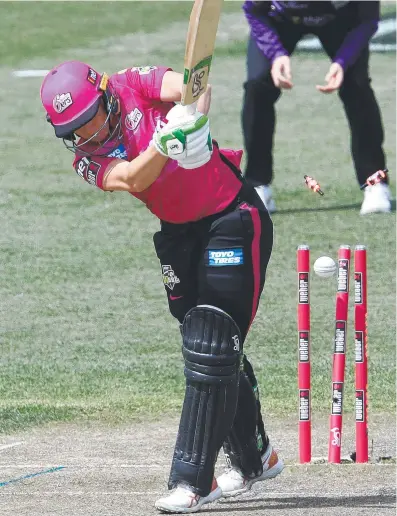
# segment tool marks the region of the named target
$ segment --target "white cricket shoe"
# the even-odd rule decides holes
[[[383,183],[378,183],[371,186],[367,186],[364,191],[364,199],[361,207],[360,214],[363,215],[367,214],[372,213],[382,212],[387,213],[391,211],[391,193],[389,188],[387,184]]]
[[[276,452],[270,444],[269,445],[265,453],[262,457],[263,467],[263,473],[259,476],[252,478],[244,477],[243,473],[238,468],[231,468],[225,473],[218,477],[218,485],[222,491],[222,496],[226,498],[236,496],[248,492],[254,483],[268,479],[272,479],[282,472],[284,468],[284,463],[278,456]]]
[[[270,213],[272,213],[276,211],[276,207],[275,202],[272,196],[272,190],[270,186],[266,185],[260,185],[255,187],[255,189],[265,206],[269,212]]]
[[[206,497],[201,496],[193,492],[188,486],[180,485],[172,491],[170,495],[161,498],[155,502],[155,507],[162,512],[169,513],[193,513],[199,511],[202,506],[221,498],[222,492],[215,478],[214,478],[211,491]]]

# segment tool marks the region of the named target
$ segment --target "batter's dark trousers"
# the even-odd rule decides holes
[[[242,199],[238,199],[224,212],[192,223],[176,225],[162,222],[161,230],[154,235],[155,248],[162,267],[163,280],[171,314],[182,323],[186,313],[195,306],[204,304],[217,307],[228,313],[234,320],[240,329],[243,343],[256,312],[265,281],[266,269],[270,258],[273,241],[273,225],[268,213],[259,199],[257,206],[248,204]],[[263,424],[259,396],[256,401],[257,414],[238,416],[239,410],[236,417],[254,417],[256,421],[259,452],[267,448],[268,440]],[[243,368],[254,390],[257,394],[257,381],[251,365],[244,353]],[[214,252],[223,254],[226,258],[232,252],[238,264],[217,264],[217,258],[213,258]],[[243,408],[245,403],[239,403]]]
[[[247,161],[245,176],[254,186],[261,184],[270,184],[273,177],[273,162],[272,149],[276,118],[275,105],[282,91],[275,87],[270,74],[271,64],[260,51],[253,39],[249,39],[247,56],[247,80],[244,85],[244,97],[242,113],[242,122]],[[382,148],[384,136],[380,111],[372,88],[369,73],[369,50],[367,46],[362,52],[357,61],[346,71],[344,81],[338,95],[342,101],[351,132],[351,152],[359,184],[363,184],[369,175],[385,167],[385,158]],[[310,32],[318,36],[325,51],[332,60],[345,37],[352,27],[349,21],[337,20]],[[297,44],[305,34],[309,32],[307,28],[284,21],[274,21],[274,25],[286,50],[292,54]]]

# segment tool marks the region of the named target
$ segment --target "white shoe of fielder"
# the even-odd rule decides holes
[[[283,461],[278,456],[276,452],[270,444],[269,445],[265,453],[262,457],[263,467],[263,473],[259,476],[252,478],[244,477],[243,473],[238,468],[232,468],[217,478],[218,484],[222,491],[222,496],[226,498],[236,496],[248,492],[254,483],[264,480],[273,478],[282,472],[284,465]]]
[[[364,191],[364,199],[361,207],[360,214],[363,215],[371,213],[383,212],[387,213],[391,211],[391,195],[390,190],[387,184],[383,183],[378,183],[371,186],[367,186]]]
[[[162,512],[169,513],[193,513],[199,511],[202,506],[221,498],[222,492],[217,483],[216,479],[214,478],[211,491],[207,496],[203,497],[193,492],[188,486],[180,485],[171,492],[171,494],[161,498],[155,502],[155,507]]]
[[[272,190],[270,186],[266,185],[260,185],[255,187],[255,189],[265,206],[269,212],[270,213],[272,213],[276,211],[276,207],[275,202],[272,196]]]

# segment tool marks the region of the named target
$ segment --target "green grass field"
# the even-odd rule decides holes
[[[2,47],[0,152],[3,161],[0,176],[1,243],[0,248],[0,349],[0,432],[9,432],[50,421],[96,419],[116,423],[138,418],[151,418],[178,412],[184,390],[179,328],[167,311],[159,267],[150,238],[159,225],[147,210],[126,193],[106,194],[82,182],[71,169],[72,156],[55,137],[45,120],[39,98],[40,78],[21,79],[10,76],[13,68],[49,68],[61,61],[75,57],[111,73],[131,65],[168,64],[181,71],[189,6],[188,2],[6,3],[0,5],[0,29],[10,44]],[[313,88],[326,74],[328,61],[323,55],[306,54],[293,56],[294,90],[283,95],[278,105],[274,188],[279,212],[274,215],[275,245],[260,309],[245,348],[257,368],[265,412],[297,418],[297,369],[295,248],[301,242],[311,245],[313,259],[325,253],[335,258],[339,244],[366,244],[368,248],[370,413],[395,412],[395,214],[359,217],[362,194],[357,187],[349,153],[347,125],[337,96],[322,96]],[[241,146],[240,109],[245,67],[244,44],[233,41],[233,28],[245,26],[237,3],[228,1],[212,75],[214,98],[211,112],[212,132],[223,146]],[[312,307],[313,413],[325,413],[329,408],[334,315],[335,282],[312,277]],[[385,145],[394,191],[396,163],[395,154],[396,125],[395,54],[373,54],[371,64],[373,83],[383,114],[386,138]],[[345,409],[354,411],[352,311],[350,310],[349,341]],[[317,178],[326,194],[322,199],[303,187],[303,174],[309,172]],[[172,19],[176,22],[156,30],[159,21]],[[32,21],[43,16],[40,30],[32,28]],[[95,31],[88,23],[95,17]]]

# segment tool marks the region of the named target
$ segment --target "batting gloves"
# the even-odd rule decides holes
[[[211,157],[213,149],[208,117],[198,112],[189,113],[183,106],[178,105],[171,109],[167,116],[168,123],[164,125],[160,121],[153,136],[152,142],[159,153],[177,161],[179,166],[186,169],[192,169],[200,167],[209,161]]]

